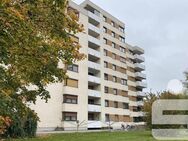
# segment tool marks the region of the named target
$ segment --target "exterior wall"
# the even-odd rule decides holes
[[[74,2],[70,1],[69,6],[79,11],[79,22],[84,25],[84,32],[77,35],[79,43],[82,47],[80,51],[88,57],[86,59],[76,63],[78,66],[78,72],[68,71],[68,76],[72,79],[78,80],[78,82],[70,81],[68,86],[63,83],[50,85],[48,89],[50,90],[51,98],[47,104],[38,100],[35,106],[31,106],[39,115],[41,122],[39,122],[39,129],[44,130],[53,130],[57,127],[61,127],[65,130],[76,130],[76,121],[64,121],[62,113],[65,112],[72,112],[77,113],[77,120],[84,123],[80,126],[80,130],[84,130],[96,128],[102,128],[108,126],[105,115],[108,114],[112,123],[114,121],[113,128],[121,128],[121,124],[132,124],[135,118],[143,117],[143,113],[137,109],[142,106],[138,100],[143,98],[138,96],[138,92],[141,92],[144,87],[140,86],[135,82],[140,81],[141,83],[144,78],[137,77],[135,72],[140,72],[143,70],[135,67],[135,63],[142,63],[142,60],[136,60],[135,55],[140,56],[145,52],[141,48],[132,46],[120,41],[119,36],[125,38],[125,33],[119,30],[119,26],[124,27],[126,26],[120,21],[88,0],[87,0],[80,5],[75,4]],[[63,95],[70,95],[77,96],[77,104],[63,103]],[[100,14],[96,15],[87,11],[89,8],[97,10]],[[123,109],[123,103],[129,103],[129,109]],[[105,100],[109,100],[109,107],[105,107]],[[122,79],[127,80],[127,85],[122,85]],[[94,25],[89,24],[91,18],[94,18]],[[104,73],[108,74],[108,81],[104,79]],[[104,68],[104,62],[108,62],[108,68]],[[113,82],[113,76],[117,76],[117,82]],[[103,27],[107,27],[107,32],[103,33]],[[115,108],[114,102],[118,102],[118,108]],[[116,43],[116,48],[112,48],[112,43]],[[104,88],[105,86],[109,88],[106,94]],[[107,19],[106,22],[102,20],[104,15]],[[107,39],[107,43],[103,43],[103,38]],[[117,95],[113,94],[115,88],[117,91]],[[107,56],[104,55],[104,50],[107,50]],[[115,24],[114,28],[111,24],[112,20]],[[120,51],[121,48],[125,48],[125,52]],[[115,37],[112,37],[112,32],[115,32]],[[116,65],[116,70],[113,70],[113,65]],[[124,58],[126,62],[122,62],[121,58]],[[116,58],[113,58],[113,54],[116,54]],[[137,124],[143,124],[141,121]],[[96,45],[91,44],[91,42],[95,43]],[[43,110],[47,108],[47,111]]]

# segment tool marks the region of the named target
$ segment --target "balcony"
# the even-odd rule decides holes
[[[100,91],[94,90],[88,90],[88,96],[93,97],[100,98],[101,96],[101,95]]]
[[[100,54],[101,55],[99,51],[89,48],[88,49],[88,54],[98,58],[100,58]]]
[[[144,65],[139,63],[135,63],[134,66],[135,66],[135,70],[140,71],[141,71],[145,70],[145,66]]]
[[[144,112],[131,112],[130,117],[143,117],[144,116]]]
[[[146,88],[147,86],[146,82],[138,81],[136,81],[136,86],[139,88]]]
[[[101,69],[101,65],[100,64],[89,61],[88,62],[88,67],[92,69],[100,71]]]
[[[88,128],[102,128],[102,124],[101,121],[88,121]]]
[[[89,35],[88,36],[88,41],[96,46],[100,47],[101,45],[101,44],[100,40],[96,38]]]
[[[88,17],[92,18],[94,20],[99,23],[100,23],[101,19],[99,16],[89,11],[88,12]]]
[[[142,56],[138,55],[134,55],[134,58],[136,62],[141,63],[145,61],[145,58]]]
[[[146,96],[144,92],[137,92],[137,96],[144,97]]]
[[[92,24],[89,23],[88,26],[89,31],[91,34],[92,35],[93,34],[95,36],[100,35],[100,29]]]
[[[98,77],[90,75],[88,75],[88,81],[93,83],[96,84],[100,84],[101,83],[101,79]]]
[[[89,112],[93,112],[100,113],[101,111],[101,106],[99,105],[88,104],[88,110]]]
[[[138,79],[146,79],[146,74],[140,73],[142,72],[137,72],[136,74],[135,72],[135,77]]]
[[[142,54],[144,54],[144,50],[142,48],[135,46],[135,48],[134,46],[132,50],[133,52],[133,53],[141,55]]]
[[[142,101],[137,101],[137,105],[139,106],[143,106],[144,104],[144,102]]]

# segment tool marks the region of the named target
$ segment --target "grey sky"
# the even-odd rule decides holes
[[[183,72],[188,68],[188,0],[90,0],[113,15],[122,21],[126,24],[126,42],[133,45],[137,45],[145,49],[146,53],[145,55],[146,61],[146,73],[147,75],[148,91],[150,88],[154,91],[158,91],[166,89],[168,82],[172,79],[178,79],[183,80],[184,76]],[[73,0],[79,4],[84,0]]]

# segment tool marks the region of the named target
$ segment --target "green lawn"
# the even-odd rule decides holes
[[[147,131],[141,131],[137,132],[131,131],[133,132],[101,132],[83,133],[65,133],[61,134],[45,135],[36,138],[30,139],[19,139],[14,141],[21,141],[25,140],[30,141],[157,141],[152,137],[151,132]]]

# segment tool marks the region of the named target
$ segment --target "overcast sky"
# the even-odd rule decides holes
[[[169,81],[175,79],[183,80],[184,76],[183,72],[188,69],[188,0],[90,0],[122,21],[126,24],[126,42],[135,45],[139,46],[145,49],[146,55],[145,53],[146,63],[146,69],[148,88],[147,90],[151,89],[154,91],[158,91],[165,90]],[[84,1],[82,0],[73,0],[78,4]]]

